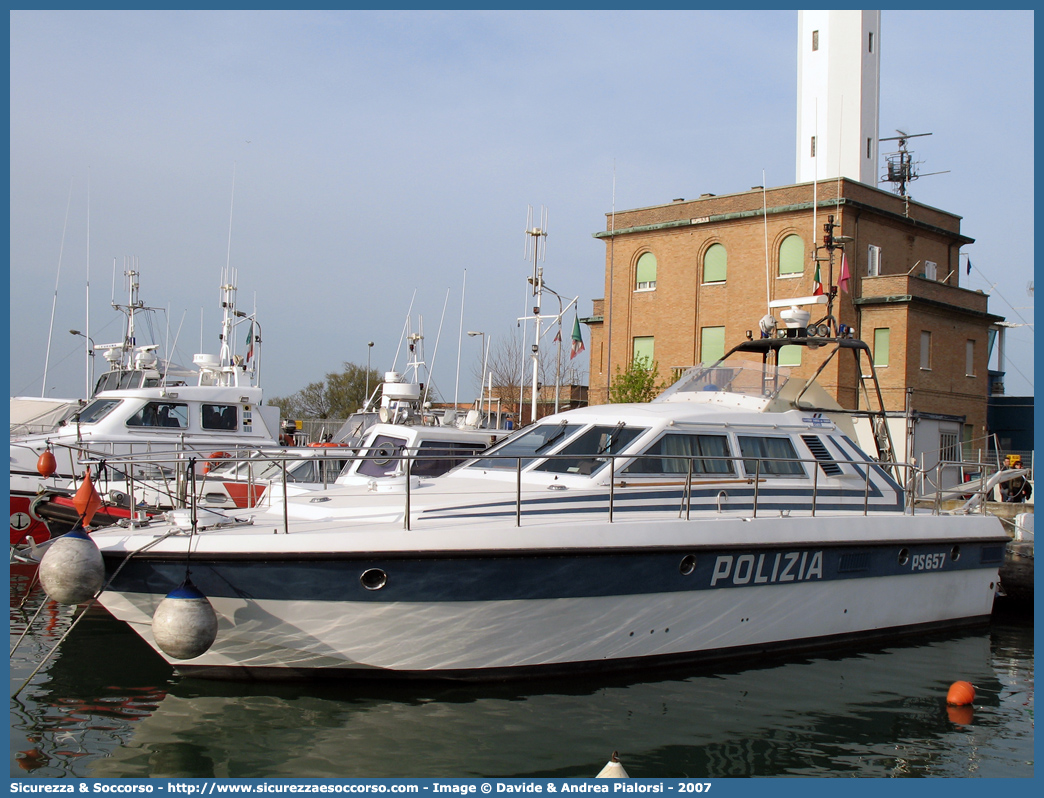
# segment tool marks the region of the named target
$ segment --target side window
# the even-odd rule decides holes
[[[781,243],[779,249],[779,259],[778,272],[780,277],[802,274],[804,265],[804,244],[802,238],[796,234],[787,236]]]
[[[725,247],[720,244],[713,244],[707,251],[704,257],[703,283],[725,282],[727,275],[727,253]]]
[[[658,440],[623,471],[630,474],[687,475],[690,461],[693,476],[708,476],[734,473],[727,439],[724,435],[668,434]]]
[[[636,290],[650,290],[655,289],[657,278],[657,261],[655,256],[650,252],[645,252],[639,258],[636,265],[636,281],[635,286]]]
[[[751,476],[759,473],[763,476],[806,476],[801,463],[797,462],[797,453],[790,438],[742,436],[738,437],[746,475]]]
[[[176,429],[184,429],[188,427],[188,408],[186,404],[180,403],[152,401],[148,403],[127,420],[127,426],[138,427],[154,427]]]
[[[234,431],[238,429],[238,408],[234,405],[225,405],[203,404],[202,409],[201,421],[203,429],[214,430]]]
[[[411,474],[419,476],[438,476],[463,463],[485,448],[481,443],[468,443],[445,441],[422,441],[417,454],[418,458],[414,460],[411,466]]]

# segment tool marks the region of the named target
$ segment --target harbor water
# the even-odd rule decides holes
[[[180,678],[131,631],[95,607],[70,631],[75,611],[48,601],[29,573],[12,571],[11,591],[11,693],[25,685],[11,701],[11,778],[96,778],[493,777],[546,778],[592,777],[616,749],[631,777],[1030,777],[1034,776],[1033,617],[997,614],[989,627],[813,656],[762,660],[722,668],[485,685],[398,683],[278,684],[212,682]],[[974,683],[977,693],[972,708],[946,707],[947,686],[958,679]],[[30,680],[30,674],[64,635],[61,645]]]

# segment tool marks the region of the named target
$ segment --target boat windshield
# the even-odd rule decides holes
[[[81,424],[90,424],[95,423],[110,413],[117,405],[121,404],[123,400],[113,399],[97,399],[90,403],[72,419]]]
[[[776,395],[786,382],[792,370],[790,367],[780,367],[753,361],[746,361],[727,366],[717,363],[709,366],[701,364],[692,367],[685,371],[675,384],[651,401],[656,402],[666,401],[679,394],[700,392],[721,391],[759,397],[771,397]]]
[[[621,423],[614,426],[598,425],[588,428],[580,435],[575,437],[555,455],[537,467],[536,471],[585,475],[594,475],[609,461],[609,455],[619,454],[637,437],[647,431],[647,428],[627,427]]]
[[[564,421],[554,424],[540,424],[521,432],[488,451],[486,456],[474,461],[468,468],[495,469],[516,469],[520,458],[522,469],[532,462],[540,455],[547,452],[555,445],[568,440],[583,428],[581,426]]]

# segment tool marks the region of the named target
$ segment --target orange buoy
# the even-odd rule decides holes
[[[947,704],[953,706],[964,706],[972,704],[975,697],[975,689],[973,685],[966,681],[956,681],[950,687],[947,694]]]
[[[37,467],[38,472],[46,479],[51,477],[56,472],[56,460],[52,451],[48,448],[43,451],[38,458]]]

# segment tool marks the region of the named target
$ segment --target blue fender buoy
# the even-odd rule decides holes
[[[93,598],[104,585],[104,565],[101,553],[95,543],[80,526],[51,542],[41,560],[38,571],[41,584],[49,597],[60,604],[71,605],[79,604]]]
[[[173,590],[159,603],[153,616],[152,631],[156,644],[165,654],[174,659],[185,660],[196,658],[206,652],[217,638],[217,619],[215,611],[207,598],[189,579]]]

